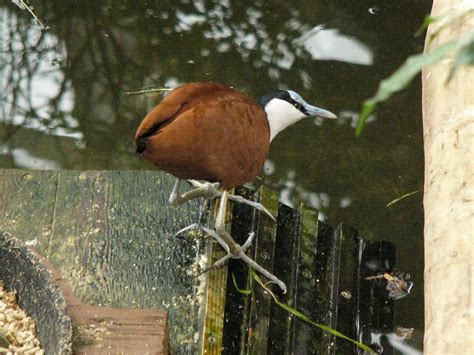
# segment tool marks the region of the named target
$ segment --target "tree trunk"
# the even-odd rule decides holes
[[[474,67],[462,66],[448,83],[446,81],[452,61],[452,57],[423,70],[423,119],[425,162],[424,204],[425,214],[425,331],[424,348],[426,354],[474,354],[473,270],[474,180]],[[430,41],[430,35],[439,28],[443,21],[437,21],[430,25],[424,50],[429,51],[450,40],[459,38],[474,28],[474,20],[472,15],[455,21],[440,31],[434,40]],[[458,7],[461,2],[467,5],[469,1],[443,0],[434,0],[431,15],[436,17],[450,13]]]

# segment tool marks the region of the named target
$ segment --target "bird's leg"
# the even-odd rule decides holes
[[[210,270],[222,267],[228,259],[232,258],[237,259],[242,259],[253,268],[269,279],[270,281],[275,283],[282,289],[283,293],[286,293],[286,285],[274,275],[269,272],[244,253],[250,246],[254,237],[254,232],[251,233],[245,243],[241,246],[235,242],[228,232],[225,229],[225,222],[226,202],[228,198],[228,191],[224,191],[222,195],[218,212],[216,219],[216,231],[207,228],[196,223],[182,229],[175,234],[177,235],[186,231],[198,229],[203,231],[217,240],[218,243],[226,250],[227,254],[215,263],[201,271],[200,274],[204,273]]]
[[[176,181],[169,199],[169,203],[175,207],[179,206],[188,201],[195,198],[202,197],[208,199],[212,199],[222,196],[222,192],[218,190],[219,183],[211,183],[207,182],[203,183],[195,180],[187,180],[194,188],[194,189],[179,196],[179,189],[180,179],[176,179]],[[228,199],[239,203],[243,203],[249,205],[254,208],[267,214],[272,220],[276,221],[275,217],[261,204],[247,199],[241,196],[228,194]]]
[[[235,256],[239,255],[241,250],[241,246],[234,241],[230,234],[226,231],[225,226],[225,219],[227,203],[228,196],[228,192],[226,189],[222,194],[218,211],[217,216],[215,222],[215,228],[217,233],[226,243],[229,247],[229,252]]]
[[[229,194],[228,199],[239,203],[243,203],[249,205],[254,208],[267,214],[272,220],[276,221],[275,217],[261,204],[244,198],[243,196]],[[207,185],[194,180],[188,180],[188,181],[192,186],[196,188],[196,189],[205,187]],[[210,199],[223,196],[222,195],[222,191],[218,191],[216,187],[215,194],[211,196],[211,192],[208,198]]]
[[[233,254],[229,253],[228,249],[224,248],[228,253],[223,257],[213,264],[203,269],[198,275],[199,276],[211,270],[215,269],[220,268],[225,265],[226,261],[231,258],[233,258]],[[245,243],[241,246],[242,250],[244,251],[249,247],[250,247],[254,237],[255,233],[251,231],[248,238]],[[215,238],[219,238],[216,232],[212,231],[213,235]]]
[[[203,231],[217,240],[217,241],[229,254],[229,247],[226,243],[214,230],[207,228],[203,226],[198,223],[195,223],[183,228],[176,233],[175,236],[190,230],[199,230]]]
[[[282,289],[283,293],[286,293],[286,285],[274,275],[269,272],[245,254],[244,248],[237,244],[225,229],[225,219],[226,205],[229,192],[227,190],[222,193],[222,195],[215,225],[216,232],[229,247],[228,253],[232,256],[227,256],[217,262],[216,264],[223,262],[229,258],[240,259],[244,261],[257,271],[261,273],[271,281],[275,283]],[[245,243],[246,248],[251,244],[251,240]]]

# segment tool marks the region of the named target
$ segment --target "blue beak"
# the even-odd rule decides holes
[[[337,116],[331,112],[330,111],[307,104],[304,107],[309,117],[310,116],[315,116],[328,119],[337,119]]]

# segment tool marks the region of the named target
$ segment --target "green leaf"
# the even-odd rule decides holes
[[[426,17],[425,17],[424,21],[420,28],[419,28],[415,34],[415,37],[419,37],[428,27],[430,24],[438,20],[439,19],[438,17],[428,16]]]
[[[460,47],[460,40],[453,40],[442,45],[427,53],[410,56],[400,68],[388,78],[382,81],[375,96],[365,101],[363,105],[356,130],[356,136],[360,136],[366,121],[378,103],[385,101],[395,93],[405,88],[411,81],[423,68],[437,63],[443,59],[449,54]]]
[[[244,295],[248,295],[252,293],[251,289],[240,289],[237,284],[234,273],[232,273],[232,278],[234,286],[238,292]]]
[[[403,199],[413,195],[419,192],[419,190],[417,190],[405,194],[395,199],[390,202],[385,206],[386,208],[389,207]]]
[[[472,31],[470,37],[467,42],[460,48],[453,61],[451,65],[449,74],[447,80],[448,82],[452,78],[455,73],[461,66],[466,65],[474,65],[474,31]]]
[[[312,325],[317,328],[319,328],[324,331],[331,334],[351,342],[353,343],[365,351],[372,353],[376,353],[371,348],[363,344],[358,341],[354,340],[335,330],[327,326],[317,323],[313,321],[303,314],[297,310],[293,308],[288,305],[278,301],[275,301],[277,305],[278,305],[290,313],[294,315],[304,321]]]

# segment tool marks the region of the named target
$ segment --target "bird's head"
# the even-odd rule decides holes
[[[309,104],[297,93],[291,90],[277,90],[260,97],[258,101],[265,111],[270,125],[270,141],[281,131],[305,117],[313,116],[331,119],[335,119],[338,117],[329,111]]]

